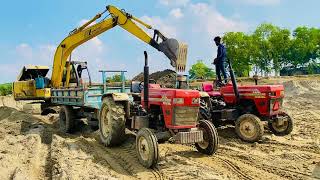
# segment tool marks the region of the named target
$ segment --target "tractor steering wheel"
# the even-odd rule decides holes
[[[138,88],[141,93],[144,88],[144,81],[141,81],[139,84]],[[156,84],[156,81],[153,79],[149,79],[149,84]]]

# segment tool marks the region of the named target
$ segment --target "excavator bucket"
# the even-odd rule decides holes
[[[176,67],[176,63],[178,55],[179,49],[179,42],[175,39],[167,39],[159,44],[159,50],[165,54],[170,60],[173,67]]]
[[[171,61],[171,65],[176,68],[177,71],[181,71],[179,72],[185,71],[187,54],[187,50],[188,46],[186,44],[180,43],[175,39],[168,39],[159,44],[160,51],[164,53],[170,60]]]
[[[180,72],[184,72],[186,68],[187,59],[188,45],[183,43],[179,43],[179,47],[177,59],[176,64],[176,71]]]

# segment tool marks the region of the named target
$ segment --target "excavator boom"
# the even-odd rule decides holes
[[[70,75],[71,68],[67,62],[68,59],[71,55],[72,51],[80,45],[110,29],[116,26],[120,26],[121,27],[144,42],[150,45],[156,49],[164,53],[171,61],[171,65],[175,67],[177,59],[179,57],[179,42],[175,39],[168,39],[157,30],[154,30],[154,34],[153,39],[134,22],[136,22],[144,26],[149,29],[153,29],[151,26],[143,22],[137,18],[128,13],[113,6],[107,6],[105,11],[96,15],[95,17],[80,27],[72,31],[69,36],[64,39],[57,48],[54,56],[54,60],[51,80],[51,84],[53,88],[57,88],[61,86],[62,79],[65,66],[66,68],[66,86],[68,86]],[[105,12],[110,12],[111,17],[103,20],[98,23],[91,25],[93,22],[102,17]],[[159,42],[159,37],[163,41]]]

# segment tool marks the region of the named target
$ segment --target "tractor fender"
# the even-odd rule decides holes
[[[126,93],[107,93],[103,95],[101,100],[104,101],[102,100],[106,97],[113,97],[111,98],[115,101],[113,102],[118,102],[124,105],[125,115],[126,118],[129,118],[130,116],[130,106],[129,101],[130,99],[128,94]]]
[[[129,101],[129,97],[128,94],[124,93],[107,93],[103,95],[102,98],[102,99],[106,97],[112,97],[115,102],[120,101]]]
[[[201,98],[205,98],[210,97],[208,93],[207,92],[199,91],[199,92]]]

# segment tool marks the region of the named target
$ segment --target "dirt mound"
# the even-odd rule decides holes
[[[286,95],[297,95],[306,93],[311,92],[320,92],[320,81],[316,80],[312,81],[308,80],[302,80],[298,81],[294,80],[290,80],[283,83],[283,84],[285,87],[285,91]]]
[[[22,137],[21,135],[15,136],[9,135],[0,140],[0,179],[43,179],[44,177],[40,175],[44,173],[43,163],[45,160],[45,158],[40,136],[34,134],[30,134]]]
[[[21,110],[23,109],[23,105],[32,101],[15,101],[13,97],[11,96],[0,96],[0,107],[3,106],[11,107],[16,109]]]
[[[26,113],[22,112],[10,107],[2,106],[4,107],[0,107],[0,179],[41,179],[45,178],[45,164],[47,151],[44,144],[43,138],[43,134],[45,127],[40,119],[36,117]]]
[[[165,87],[173,87],[175,86],[176,78],[176,72],[172,70],[168,69],[167,69],[163,71],[158,71],[151,74],[149,78],[154,80],[159,84]],[[143,76],[143,72],[133,78],[132,80],[135,81],[143,81],[144,77]]]
[[[29,114],[22,112],[10,107],[7,107],[3,106],[5,107],[0,107],[0,137],[6,135],[4,134],[18,135],[26,133],[28,131],[34,127],[32,126],[34,126],[40,122],[40,119],[33,116]]]

